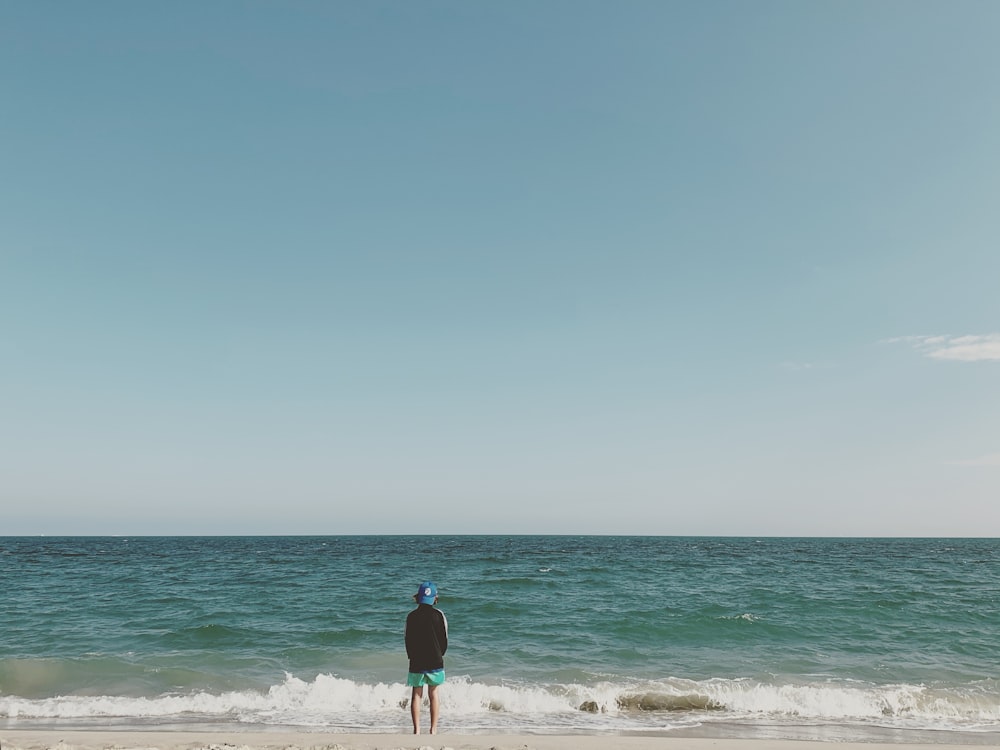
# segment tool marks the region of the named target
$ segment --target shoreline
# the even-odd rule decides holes
[[[497,733],[480,734],[460,733],[423,734],[342,732],[332,731],[213,729],[66,729],[49,727],[34,729],[0,729],[0,749],[5,750],[438,750],[655,750],[769,750],[815,750],[823,744],[836,744],[839,750],[900,750],[923,748],[934,750],[956,750],[977,746],[997,746],[997,733],[984,733],[980,742],[955,742],[950,740],[971,738],[968,733],[957,739],[950,732],[934,741],[845,741],[834,738],[765,738],[745,736],[700,736],[573,733],[561,734]]]

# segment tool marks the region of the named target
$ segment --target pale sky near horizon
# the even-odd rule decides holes
[[[679,535],[1000,536],[1000,4],[991,2],[247,2],[0,2],[0,534],[619,533]]]

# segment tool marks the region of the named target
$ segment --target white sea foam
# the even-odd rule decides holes
[[[857,682],[765,683],[756,681],[719,679],[700,681],[673,679],[645,682],[554,685],[488,684],[451,676],[440,697],[451,727],[473,729],[588,727],[624,730],[659,729],[717,721],[755,723],[761,722],[799,724],[835,722],[915,729],[1000,730],[1000,693],[996,681],[939,689],[918,685],[875,685]],[[110,719],[143,722],[217,721],[269,725],[343,727],[357,729],[374,729],[406,724],[409,690],[403,684],[361,683],[331,675],[320,675],[308,682],[287,674],[285,680],[264,691],[204,692],[151,698],[115,696],[63,696],[38,700],[0,695],[0,718],[77,720]]]

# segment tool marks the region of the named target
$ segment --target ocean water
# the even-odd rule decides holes
[[[441,693],[443,732],[595,732],[1000,744],[1000,539],[836,539],[495,536],[443,537],[352,537],[0,538],[0,727],[203,727],[294,728],[333,731],[408,731],[402,627],[418,582],[435,579],[450,626],[446,684]]]

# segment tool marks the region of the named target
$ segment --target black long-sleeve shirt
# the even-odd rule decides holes
[[[419,604],[417,608],[411,611],[407,616],[404,637],[407,655],[409,659],[409,672],[414,673],[429,672],[442,669],[444,665],[443,658],[448,646],[448,625],[444,613],[429,604]]]

